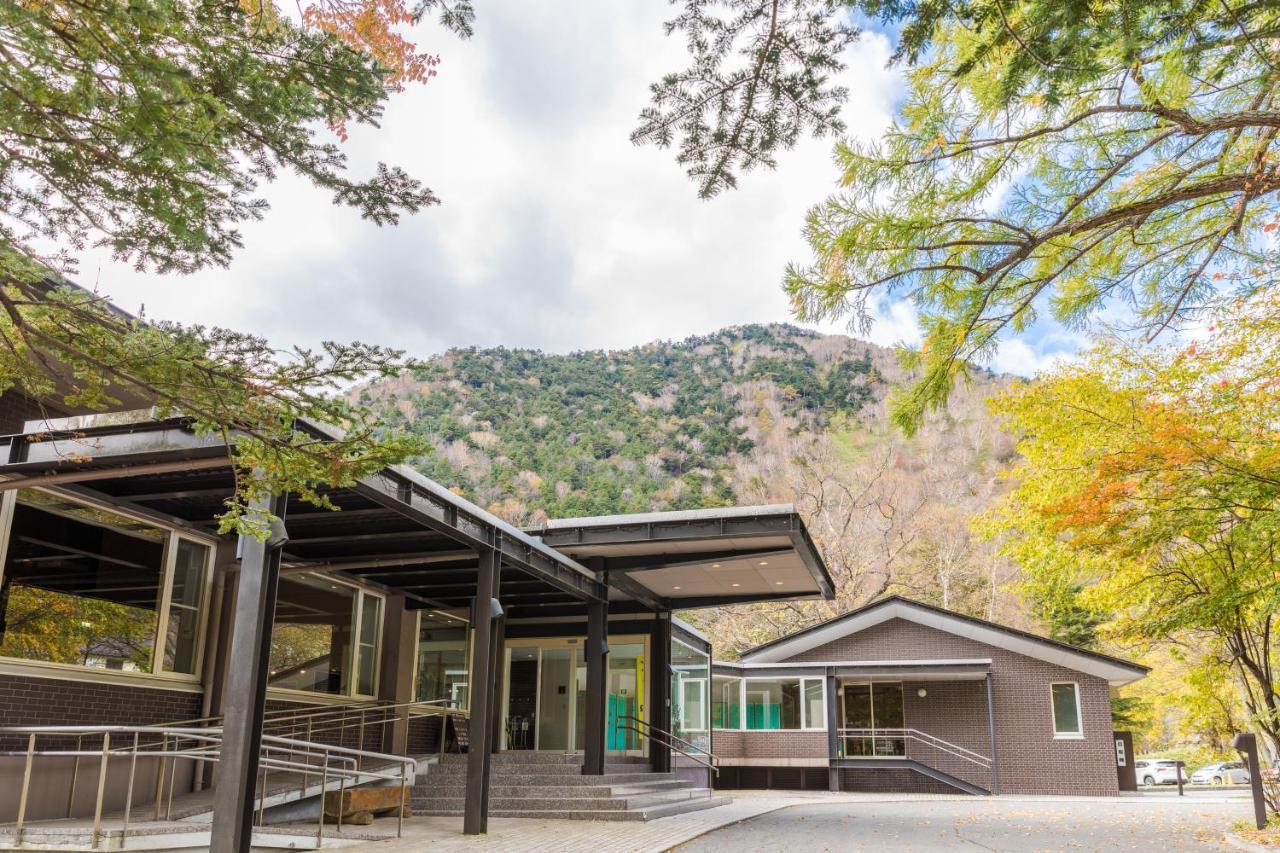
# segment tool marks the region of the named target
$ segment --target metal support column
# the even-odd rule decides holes
[[[583,775],[602,775],[604,771],[606,751],[606,717],[608,634],[608,607],[606,601],[592,601],[587,603],[587,634],[585,651],[586,667],[585,735]]]
[[[473,687],[471,695],[470,741],[468,749],[464,812],[464,834],[475,835],[487,832],[489,774],[491,761],[490,739],[492,734],[493,692],[492,656],[494,625],[492,605],[495,600],[500,563],[498,551],[485,548],[479,555],[474,615],[471,683]]]
[[[496,753],[502,750],[505,734],[502,729],[503,708],[502,703],[504,690],[505,670],[504,650],[505,638],[506,618],[505,613],[495,619],[491,656],[491,670],[493,674],[493,716],[491,743],[491,751]],[[495,598],[499,596],[498,587],[499,581],[495,581]]]
[[[828,733],[828,751],[829,761],[828,784],[829,790],[835,792],[840,790],[839,768],[837,764],[839,752],[838,687],[837,680],[832,671],[828,670],[825,680],[826,708],[826,721]]]
[[[988,714],[991,772],[991,795],[998,794],[999,781],[996,734],[993,698],[992,675],[988,672],[985,679]]]
[[[269,664],[270,645],[275,610],[281,551],[287,539],[283,521],[286,503],[282,496],[254,502],[252,509],[277,516],[265,543],[251,537],[240,537],[240,567],[227,671],[225,713],[211,830],[210,853],[245,853],[250,849],[251,833]]]
[[[672,633],[669,613],[659,613],[651,633],[650,652],[652,663],[650,670],[649,703],[647,720],[651,725],[664,730],[672,730],[670,688],[671,681],[670,660]],[[651,738],[649,742],[651,763],[655,772],[671,772],[670,747]]]

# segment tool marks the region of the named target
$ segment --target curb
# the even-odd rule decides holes
[[[1267,853],[1278,849],[1275,847],[1262,845],[1248,840],[1234,833],[1227,832],[1224,837],[1224,841],[1228,846],[1238,850],[1249,851],[1252,853]]]

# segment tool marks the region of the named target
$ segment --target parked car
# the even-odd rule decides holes
[[[1143,785],[1176,784],[1178,780],[1178,766],[1176,760],[1162,759],[1141,759],[1134,762],[1138,782]],[[1182,779],[1184,783],[1189,780],[1184,767],[1182,771]]]
[[[1191,783],[1196,784],[1248,784],[1250,775],[1242,762],[1234,761],[1232,762],[1222,762],[1210,764],[1200,768],[1191,774]]]

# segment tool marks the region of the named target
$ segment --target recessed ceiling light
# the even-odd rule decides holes
[[[720,568],[722,564],[717,563],[713,563],[712,565],[711,563],[711,568]]]
[[[740,583],[732,583],[731,586],[734,587],[740,587]]]
[[[760,561],[759,564],[761,566],[765,566],[769,565],[767,561]]]
[[[783,585],[783,583],[782,581],[779,581],[775,582],[775,585]]]
[[[680,590],[681,588],[682,587],[677,585],[672,587],[673,590]]]

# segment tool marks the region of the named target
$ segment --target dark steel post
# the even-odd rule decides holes
[[[505,614],[495,619],[491,656],[492,660],[491,669],[493,673],[493,719],[491,741],[491,751],[496,753],[502,750],[504,735],[501,727],[503,713],[502,704],[505,676],[504,653],[506,618]],[[498,587],[500,580],[495,582],[495,597],[499,597]]]
[[[1267,823],[1266,805],[1262,783],[1261,768],[1258,754],[1256,734],[1248,733],[1240,733],[1234,736],[1231,746],[1241,754],[1249,773],[1251,790],[1254,808],[1256,828],[1260,830],[1265,828]]]
[[[988,671],[985,680],[988,716],[991,771],[991,795],[998,795],[999,781],[999,773],[998,769],[996,731],[993,700],[992,674]]]
[[[244,853],[250,849],[255,795],[254,784],[258,774],[271,638],[275,610],[281,551],[287,539],[283,521],[286,505],[284,496],[254,502],[252,509],[277,516],[265,543],[251,537],[240,537],[240,568],[227,669],[225,713],[210,841],[210,853]]]
[[[670,692],[671,673],[670,668],[670,658],[672,635],[670,613],[659,613],[651,633],[650,697],[647,720],[652,726],[668,731],[672,729]],[[671,772],[671,751],[669,746],[651,737],[649,741],[651,762],[655,772]]]
[[[828,754],[829,760],[828,787],[830,791],[836,792],[840,790],[839,768],[838,764],[839,754],[839,725],[837,704],[838,690],[837,680],[832,670],[828,670],[825,680],[826,706],[826,721],[828,732]]]
[[[1177,786],[1178,796],[1180,797],[1184,795],[1183,785],[1184,763],[1180,760],[1175,762],[1175,766]]]
[[[475,602],[471,683],[470,738],[468,749],[464,813],[464,834],[475,835],[487,832],[487,796],[491,758],[492,680],[493,619],[491,611],[500,561],[496,549],[486,548],[479,553]]]
[[[608,636],[608,609],[606,601],[589,601],[587,605],[587,632],[585,652],[587,681],[586,685],[584,762],[582,772],[587,775],[602,775],[604,771],[606,751],[606,715]]]

